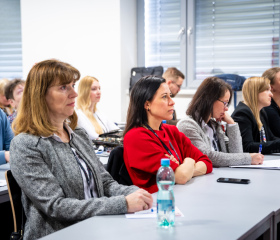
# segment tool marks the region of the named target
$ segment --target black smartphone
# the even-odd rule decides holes
[[[248,184],[250,183],[250,179],[246,179],[230,178],[219,178],[218,177],[217,182],[230,183],[244,184]]]

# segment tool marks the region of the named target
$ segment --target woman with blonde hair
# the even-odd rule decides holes
[[[24,91],[18,114],[13,123],[14,130],[16,135],[12,141],[10,151],[10,164],[13,175],[22,190],[22,203],[27,220],[24,229],[24,239],[37,239],[83,220],[97,215],[116,214],[146,210],[152,206],[152,196],[146,191],[133,186],[124,186],[117,183],[105,169],[102,163],[98,160],[91,142],[83,128],[77,128],[77,116],[74,110],[77,94],[74,89],[75,83],[80,77],[79,71],[67,63],[52,59],[40,62],[34,65],[28,74]]]
[[[244,102],[240,102],[233,113],[232,117],[237,124],[238,122],[241,133],[243,145],[243,150],[251,153],[256,152],[260,152],[263,154],[268,154],[273,153],[280,152],[280,138],[275,137],[271,131],[269,127],[268,120],[267,116],[263,108],[271,105],[271,99],[273,95],[271,92],[270,82],[268,78],[260,77],[251,77],[245,81],[243,86],[242,91]]]
[[[95,77],[87,76],[80,80],[78,88],[77,109],[76,111],[78,116],[78,126],[84,128],[89,135],[90,139],[96,139],[101,134],[120,129],[113,122],[109,120],[100,113],[97,109],[96,105],[100,101],[101,95],[101,90],[99,82]]]

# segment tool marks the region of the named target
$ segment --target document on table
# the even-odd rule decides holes
[[[235,166],[231,166],[229,167],[236,168],[250,168],[267,169],[273,169],[280,170],[280,159],[276,159],[278,160],[268,160],[263,162],[263,164],[259,165],[243,165]]]
[[[157,211],[156,207],[154,207],[148,210],[145,210],[130,214],[125,214],[126,216],[126,218],[133,219],[137,219],[152,218],[156,218],[157,216]],[[179,210],[177,206],[175,206],[175,216],[178,217],[184,217],[183,213]]]
[[[0,187],[6,186],[7,185],[6,180],[0,180]]]

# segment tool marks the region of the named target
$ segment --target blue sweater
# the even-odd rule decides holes
[[[0,108],[0,165],[5,164],[6,164],[5,155],[5,151],[9,151],[10,145],[11,140],[13,139],[14,135],[12,131],[8,120],[5,113]]]

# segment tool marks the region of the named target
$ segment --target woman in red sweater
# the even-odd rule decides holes
[[[178,184],[184,184],[193,177],[212,172],[212,163],[207,156],[200,152],[183,133],[179,132],[176,126],[162,124],[162,120],[168,120],[172,119],[174,108],[174,101],[172,100],[170,91],[164,79],[153,76],[148,76],[140,79],[134,86],[131,92],[130,101],[127,117],[127,124],[124,133],[124,160],[128,171],[134,185],[138,186],[145,189],[151,193],[158,191],[156,183],[156,173],[160,166],[161,159],[167,157],[171,160],[170,165],[175,173],[175,182]]]

